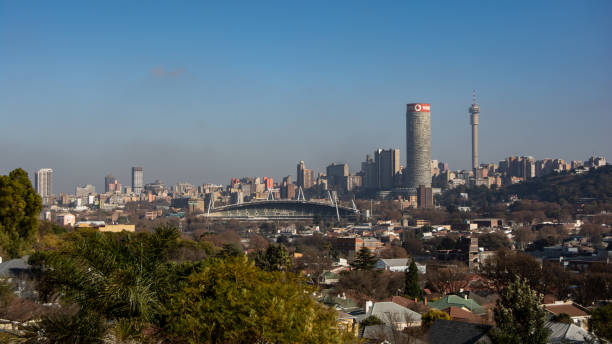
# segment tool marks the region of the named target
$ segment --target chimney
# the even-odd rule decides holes
[[[365,302],[365,313],[368,314],[371,310],[373,306],[373,302],[369,300]]]

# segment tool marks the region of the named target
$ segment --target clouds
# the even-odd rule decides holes
[[[158,66],[151,69],[150,73],[154,78],[159,79],[175,78],[178,77],[185,75],[187,72],[187,70],[183,68],[177,68],[165,70],[167,69],[162,66]]]

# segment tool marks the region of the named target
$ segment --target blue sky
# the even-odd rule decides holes
[[[146,182],[160,178],[170,185],[178,181],[227,183],[232,176],[295,176],[295,166],[300,159],[319,172],[332,161],[347,162],[354,173],[365,156],[378,148],[400,148],[405,161],[405,103],[426,101],[432,104],[432,158],[448,162],[453,169],[470,168],[470,128],[467,110],[475,87],[481,107],[480,160],[494,162],[510,155],[531,155],[537,158],[585,159],[593,153],[611,158],[612,100],[612,1],[444,1],[421,3],[402,1],[267,2],[133,1],[0,1],[0,174],[20,166],[30,172],[46,166],[55,169],[55,191],[73,192],[76,183],[92,183],[101,189],[104,175],[111,172],[127,185],[131,166],[144,165]]]

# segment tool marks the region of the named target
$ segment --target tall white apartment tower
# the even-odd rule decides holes
[[[35,187],[36,191],[40,196],[42,198],[48,197],[53,194],[52,187],[52,182],[53,170],[49,168],[40,169],[36,172],[35,181]]]

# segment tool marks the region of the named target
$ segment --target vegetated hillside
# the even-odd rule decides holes
[[[516,194],[519,198],[523,198],[556,203],[574,203],[583,198],[591,198],[600,203],[607,203],[612,201],[612,165],[608,165],[588,172],[583,174],[562,173],[535,178],[522,183],[506,186],[504,192],[506,194]]]

